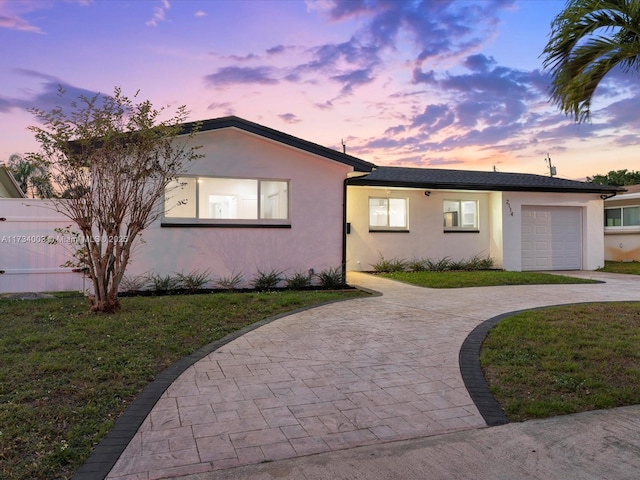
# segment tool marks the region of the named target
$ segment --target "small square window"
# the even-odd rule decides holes
[[[443,225],[446,230],[478,230],[478,201],[458,200],[445,200],[443,203]]]
[[[408,198],[369,198],[369,226],[371,230],[407,230],[408,226]]]
[[[636,206],[637,207],[623,207],[623,226],[640,226],[640,207]]]
[[[622,226],[622,209],[620,208],[605,209],[605,227],[611,227]]]

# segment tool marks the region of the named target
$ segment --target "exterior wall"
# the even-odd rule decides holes
[[[476,255],[484,256],[489,255],[501,262],[501,241],[492,241],[492,233],[495,229],[494,222],[501,219],[492,219],[492,204],[496,204],[495,195],[482,192],[439,191],[433,189],[427,197],[424,189],[399,189],[379,187],[349,186],[347,194],[347,220],[350,224],[350,232],[347,236],[347,270],[366,271],[373,269],[372,265],[379,261],[381,255],[386,259],[396,258],[405,260],[430,258],[436,260],[448,257],[454,260],[468,259]],[[406,197],[409,201],[409,232],[369,232],[369,197]],[[453,200],[477,200],[479,207],[479,232],[443,232],[443,203],[444,199]]]
[[[640,227],[609,228],[604,227],[604,237],[605,259],[611,261],[640,261]],[[605,207],[637,206],[640,205],[640,193],[630,193],[617,196],[605,201]]]
[[[351,167],[292,148],[237,129],[232,128],[198,133],[192,141],[204,147],[199,151],[205,157],[192,162],[185,173],[191,175],[249,178],[289,179],[289,188],[291,228],[198,226],[162,226],[159,220],[143,233],[144,244],[140,244],[127,271],[130,276],[151,272],[165,275],[174,273],[210,270],[214,278],[229,277],[242,272],[246,286],[259,271],[267,273],[274,269],[289,275],[311,269],[317,272],[330,268],[340,267],[342,260],[343,204],[343,183]]]
[[[490,232],[490,242],[489,253],[490,257],[494,259],[494,264],[496,268],[503,268],[504,262],[504,244],[502,232],[505,212],[503,210],[503,192],[492,192],[488,194],[490,214],[489,212],[491,234]]]
[[[72,223],[68,218],[54,211],[50,203],[43,200],[21,199],[0,199],[0,272],[0,292],[31,292],[54,291],[83,291],[83,275],[73,272],[72,268],[60,267],[73,257],[64,244],[64,237],[55,232],[55,228],[63,228]],[[63,240],[57,244],[47,244],[48,236]]]
[[[522,206],[533,206],[580,207],[582,212],[582,270],[594,270],[600,268],[604,265],[603,202],[598,194],[537,193],[521,192],[504,192],[502,204],[503,220],[502,224],[504,249],[503,268],[513,271],[522,271],[522,260],[521,247],[522,243],[521,226],[522,218],[521,214]]]
[[[24,198],[24,196],[21,191],[20,191],[7,167],[0,165],[0,198]]]

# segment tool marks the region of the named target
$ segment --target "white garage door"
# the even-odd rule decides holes
[[[582,244],[581,210],[577,207],[554,207],[522,206],[522,270],[581,270]]]

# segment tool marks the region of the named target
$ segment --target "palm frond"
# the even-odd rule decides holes
[[[640,69],[640,0],[570,0],[565,9],[552,21],[550,38],[543,52],[543,66],[550,71],[552,78],[550,93],[550,100],[566,114],[571,116],[578,122],[588,121],[590,115],[591,99],[602,80],[614,67],[619,66],[626,72]]]

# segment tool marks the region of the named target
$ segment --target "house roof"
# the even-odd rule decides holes
[[[24,192],[20,188],[15,179],[11,173],[6,166],[0,164],[0,197],[3,197],[3,194],[5,191],[9,198],[25,198],[26,196]]]
[[[352,156],[299,138],[244,119],[236,116],[229,116],[196,122],[184,123],[185,133],[190,133],[194,126],[199,125],[198,132],[202,132],[227,128],[235,128],[272,140],[325,158],[345,164],[353,167],[355,171],[364,172],[370,172],[376,165]]]
[[[348,179],[348,185],[409,187],[413,188],[501,191],[562,192],[612,194],[624,191],[622,187],[607,186],[540,175],[529,174],[441,169],[394,167],[379,167],[367,175]]]
[[[640,200],[640,184],[636,185],[628,185],[623,187],[626,191],[620,195],[619,195],[614,198],[607,199],[606,203],[616,206],[623,206],[628,203],[635,204]]]
[[[640,184],[635,184],[637,185],[629,185],[622,187],[622,188],[626,189],[626,193],[629,194],[633,194],[640,193]]]

